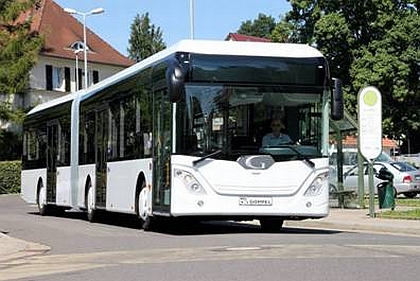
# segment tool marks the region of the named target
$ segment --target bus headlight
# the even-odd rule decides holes
[[[324,173],[316,177],[312,183],[310,185],[305,192],[304,196],[316,196],[320,194],[325,184],[326,186],[328,182],[327,180],[328,178],[328,173]]]
[[[192,174],[186,171],[178,169],[174,169],[174,173],[175,177],[180,179],[189,192],[193,193],[194,194],[206,194],[205,190]]]

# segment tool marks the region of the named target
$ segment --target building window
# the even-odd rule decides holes
[[[83,79],[82,69],[80,68],[78,68],[76,72],[78,85],[77,86],[77,90],[81,90],[83,88],[83,84],[81,83],[83,83],[82,79]]]
[[[73,43],[72,43],[70,47],[71,49],[76,50],[84,49],[84,43],[81,41],[77,41]],[[87,49],[89,49],[88,47]]]
[[[92,73],[93,77],[93,84],[95,84],[99,82],[99,71],[95,70],[94,69]]]
[[[52,78],[52,66],[50,65],[46,65],[46,90],[52,91],[53,87]]]
[[[63,82],[63,69],[58,67],[55,67],[50,65],[46,65],[46,89],[50,91],[55,90],[60,90]]]
[[[52,76],[53,90],[57,90],[61,88],[62,82],[62,68],[54,67],[53,66]]]
[[[64,69],[65,89],[66,92],[70,92],[71,90],[71,82],[70,73],[70,69],[69,67],[65,67]]]

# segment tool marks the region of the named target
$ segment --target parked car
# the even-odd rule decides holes
[[[380,161],[374,163],[373,167],[374,169],[374,174],[378,173],[380,169],[384,167],[390,171],[394,175],[393,184],[397,194],[402,194],[406,197],[413,198],[420,193],[420,171],[408,163],[404,162],[378,162]],[[344,190],[358,190],[358,176],[359,172],[358,165],[355,165],[347,171],[343,176],[343,182]],[[364,183],[365,194],[369,194],[369,180],[367,163],[365,163],[363,167]],[[374,181],[375,193],[377,193],[377,185],[383,181],[374,176]],[[330,186],[330,190],[337,190],[334,182],[332,182]]]
[[[357,165],[358,153],[358,152],[357,148],[343,148],[342,151],[342,157],[343,173],[347,172],[350,169],[355,165]],[[331,150],[333,151],[330,151],[329,162],[330,167],[331,165],[331,169],[337,169],[337,151],[335,150]],[[381,152],[381,153],[376,160],[380,162],[390,162],[394,161],[390,156],[390,155],[385,152]]]

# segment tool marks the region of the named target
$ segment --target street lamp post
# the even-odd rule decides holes
[[[72,140],[70,148],[70,173],[71,197],[71,201],[73,206],[77,206],[78,186],[78,180],[79,174],[77,166],[79,161],[78,153],[79,139],[79,111],[81,95],[80,94],[76,94],[72,103],[71,116],[71,120],[75,121],[71,123],[71,132]],[[83,30],[84,44],[83,48],[84,54],[85,84],[85,88],[87,88],[88,81],[87,74],[87,51],[86,28],[86,16],[88,15],[99,14],[104,12],[104,8],[98,8],[90,11],[86,13],[79,12],[73,9],[65,8],[64,11],[70,14],[75,14],[83,16]],[[78,55],[76,53],[76,58]]]
[[[87,48],[86,27],[86,17],[89,15],[100,14],[104,12],[104,8],[97,8],[85,13],[77,11],[73,9],[69,8],[65,8],[64,11],[70,14],[74,14],[81,15],[83,19],[83,41],[84,47],[83,45],[84,57],[84,76],[85,88],[87,88],[88,84],[88,78],[87,59]]]
[[[194,0],[190,0],[190,39],[194,39]]]
[[[76,59],[76,70],[75,75],[76,87],[75,91],[77,92],[79,89],[79,82],[80,84],[79,78],[79,74],[78,67],[79,69],[78,62],[79,53],[84,50],[82,49],[78,49],[74,51]]]

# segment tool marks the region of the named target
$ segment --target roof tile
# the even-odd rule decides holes
[[[52,0],[40,0],[39,4],[34,7],[29,13],[33,15],[32,22],[32,31],[45,35],[45,44],[41,51],[42,55],[62,58],[73,59],[75,58],[74,50],[69,47],[76,41],[83,41],[83,24],[74,17],[69,14],[61,7]],[[88,61],[97,63],[121,66],[129,66],[135,63],[120,53],[88,28],[86,28],[87,40],[87,45],[90,49],[88,52]],[[28,12],[21,16],[21,20],[27,17]]]
[[[271,42],[271,40],[266,38],[259,37],[247,35],[236,33],[229,33],[225,40],[227,41],[231,40],[232,41],[242,41],[259,42]]]

